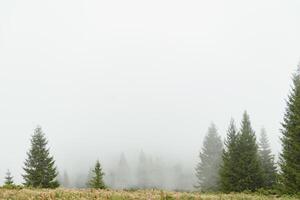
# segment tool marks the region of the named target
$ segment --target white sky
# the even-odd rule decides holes
[[[263,125],[267,131],[276,154],[280,148],[279,131],[285,107],[285,102],[291,83],[291,75],[295,70],[300,57],[300,0],[256,0],[246,1],[234,0],[190,1],[160,0],[144,1],[140,0],[130,1],[72,0],[68,1],[56,0],[47,1],[43,0],[1,0],[0,5],[0,100],[0,178],[9,167],[18,181],[29,144],[30,136],[37,124],[41,125],[50,142],[51,150],[57,160],[57,165],[61,168],[72,168],[74,164],[85,165],[99,157],[105,162],[122,151],[131,154],[142,149],[147,152],[194,164],[208,126],[213,120],[216,124],[221,135],[225,135],[231,117],[235,118],[239,125],[243,110],[248,109],[254,128],[258,131]]]

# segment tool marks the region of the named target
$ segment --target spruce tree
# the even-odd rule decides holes
[[[70,188],[70,183],[69,176],[66,170],[64,170],[62,183],[63,187],[68,188]]]
[[[287,101],[287,106],[282,125],[282,135],[281,139],[282,143],[282,152],[280,156],[280,160],[281,174],[280,178],[281,184],[281,188],[287,193],[295,193],[300,191],[300,65],[299,63],[298,70],[293,77],[293,86]]]
[[[54,157],[50,156],[49,150],[47,147],[48,142],[40,126],[38,126],[34,131],[31,141],[31,147],[27,154],[27,159],[25,160],[24,167],[25,174],[22,175],[25,181],[24,185],[30,187],[51,188],[55,188],[59,186],[59,184],[56,178],[58,174],[55,165]]]
[[[267,189],[273,188],[273,187],[276,183],[276,167],[274,161],[274,156],[271,151],[267,136],[265,129],[262,129],[261,132],[259,144],[259,153],[261,162],[263,177],[263,182],[262,186]]]
[[[236,165],[236,170],[237,168],[236,175],[237,179],[236,188],[234,188],[234,191],[242,191],[247,190],[254,191],[261,187],[263,179],[262,176],[262,171],[258,153],[258,146],[256,142],[256,137],[254,132],[251,126],[251,121],[250,123],[249,115],[245,111],[243,118],[239,135],[237,140],[238,158]]]
[[[223,148],[221,137],[218,135],[217,130],[214,124],[213,124],[209,127],[208,131],[207,135],[206,135],[203,143],[203,147],[199,155],[200,161],[196,167],[196,174],[198,181],[197,185],[195,187],[203,191],[215,191],[219,190],[220,183],[220,179],[219,172],[222,159],[221,159]]]
[[[150,188],[150,184],[149,167],[149,160],[148,160],[146,155],[142,150],[139,155],[139,157],[137,169],[137,187],[143,189]]]
[[[100,160],[97,160],[94,168],[92,171],[92,176],[88,183],[88,185],[90,188],[101,189],[105,189],[106,187],[103,180],[104,173],[102,171],[101,165],[99,161]]]
[[[224,143],[225,143],[225,147],[223,151],[222,157],[223,161],[220,170],[221,183],[221,187],[222,191],[226,192],[235,191],[237,187],[238,178],[236,175],[238,168],[237,170],[237,165],[236,165],[239,159],[239,150],[237,147],[237,143],[238,135],[236,127],[234,120],[231,120],[227,133],[227,137]]]
[[[13,176],[12,176],[10,171],[8,170],[7,170],[5,178],[4,186],[10,186],[14,185],[13,178]]]
[[[120,157],[120,158],[116,172],[116,181],[115,188],[119,189],[123,189],[129,186],[130,182],[130,178],[129,180],[130,175],[131,175],[129,166],[126,158],[124,153],[122,153]]]
[[[172,177],[173,177],[172,181],[173,185],[172,185],[174,190],[177,191],[183,190],[186,189],[187,181],[189,180],[184,172],[183,167],[180,163],[177,163],[177,164],[173,166],[173,172]]]

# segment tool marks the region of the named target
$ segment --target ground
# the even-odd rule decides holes
[[[173,200],[171,199],[178,200],[232,200],[295,200],[299,198],[285,196],[287,197],[266,196],[255,194],[208,194],[194,193],[174,192],[170,192],[155,190],[149,190],[127,191],[105,190],[68,190],[64,189],[48,190],[41,190],[33,189],[35,190],[26,189],[16,190],[0,189],[0,199],[15,200],[77,200],[75,199],[82,200],[92,199],[107,200]]]

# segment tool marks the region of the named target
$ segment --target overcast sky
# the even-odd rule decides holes
[[[58,0],[1,0],[0,6],[0,177],[4,176],[6,169],[10,168],[16,178],[20,181],[20,175],[33,130],[37,125],[41,125],[50,143],[52,153],[55,157],[59,168],[68,169],[78,165],[89,165],[91,161],[100,158],[104,164],[109,162],[111,156],[118,156],[122,151],[129,155],[142,150],[151,154],[191,164],[195,163],[205,134],[210,123],[215,122],[221,135],[225,136],[229,121],[233,117],[239,125],[243,110],[249,111],[253,126],[257,132],[265,126],[275,154],[280,148],[279,131],[285,107],[285,101],[291,85],[291,75],[295,71],[300,58],[300,0],[253,0],[249,1],[231,0],[208,1],[202,0],[189,1],[161,0],[144,1],[140,0],[131,1],[72,0],[68,1]]]

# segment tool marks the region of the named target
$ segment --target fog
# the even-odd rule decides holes
[[[73,185],[83,184],[90,169],[98,158],[106,174],[105,180],[112,184],[114,173],[117,173],[121,154],[125,156],[130,172],[126,183],[129,188],[139,184],[136,180],[141,152],[159,169],[154,177],[161,177],[162,181],[153,185],[171,189],[188,189],[194,187],[194,170],[204,137],[211,122],[215,122],[219,133],[224,139],[231,117],[239,123],[245,109],[250,115],[253,127],[258,133],[262,126],[266,129],[273,151],[277,156],[280,149],[280,123],[283,117],[285,106],[285,101],[291,85],[291,75],[295,70],[300,58],[300,1],[293,0],[240,1],[236,0],[218,1],[138,1],[54,0],[48,1],[42,0],[12,1],[0,1],[0,109],[0,177],[4,177],[9,168],[18,183],[22,183],[23,163],[30,145],[30,138],[36,125],[41,125],[49,141],[49,146],[54,157],[61,176],[66,170]],[[184,185],[176,185],[176,178],[184,181]],[[182,177],[175,177],[178,171],[182,172]]]

